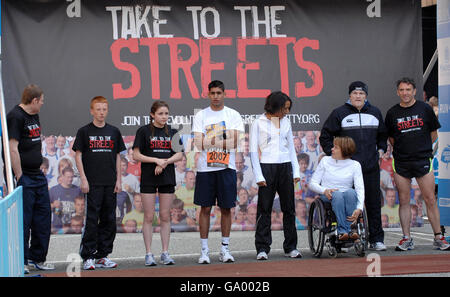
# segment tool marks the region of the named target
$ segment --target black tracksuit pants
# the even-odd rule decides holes
[[[259,187],[258,194],[257,213],[257,217],[255,237],[255,244],[257,253],[264,251],[269,254],[272,241],[271,232],[271,216],[273,204],[276,192],[279,194],[281,210],[283,213],[283,226],[284,236],[283,249],[286,254],[297,248],[297,231],[295,225],[295,210],[294,189],[292,167],[291,163],[284,163],[280,164],[261,164],[262,173],[266,181],[267,186],[263,187]]]
[[[86,196],[86,218],[80,249],[80,255],[83,260],[92,259],[101,259],[111,253],[113,249],[113,244],[116,234],[116,208],[117,204],[116,195],[114,191],[115,186],[91,186],[90,184],[89,192]]]
[[[365,207],[368,219],[369,235],[369,243],[384,242],[384,232],[382,228],[381,215],[381,196],[382,198],[380,187],[380,170],[378,166],[375,168],[367,172],[363,172],[364,185],[365,189]]]
[[[38,263],[45,262],[48,251],[51,231],[51,210],[47,179],[43,174],[35,175],[31,175],[23,174],[18,181],[18,186],[23,186],[23,218],[24,252],[24,264],[28,266],[28,259]]]

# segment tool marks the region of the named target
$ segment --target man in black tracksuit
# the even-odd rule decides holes
[[[381,222],[381,203],[380,178],[379,157],[387,150],[387,132],[380,109],[370,104],[366,98],[368,94],[368,86],[363,82],[357,81],[350,84],[349,89],[350,99],[343,105],[333,110],[325,122],[321,131],[320,143],[325,153],[330,156],[333,145],[334,136],[348,136],[354,139],[357,146],[357,151],[352,158],[360,163],[362,168],[365,188],[365,206],[368,218],[369,232],[369,241],[372,249],[381,250],[386,250],[384,243],[384,234]]]

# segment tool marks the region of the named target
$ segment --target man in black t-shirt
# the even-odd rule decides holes
[[[414,244],[410,234],[411,213],[410,201],[411,179],[415,177],[426,204],[427,214],[435,236],[433,246],[438,249],[445,250],[450,248],[440,231],[440,216],[434,191],[434,175],[431,164],[433,156],[432,151],[432,143],[437,139],[437,131],[441,126],[431,107],[425,103],[415,99],[416,89],[414,80],[408,78],[403,78],[397,82],[397,94],[400,98],[400,102],[388,110],[385,120],[390,142],[393,147],[393,159],[394,179],[399,195],[399,213],[403,236],[396,248],[399,252],[414,249]]]
[[[7,121],[12,168],[18,185],[23,187],[23,217],[24,239],[24,255],[25,273],[29,273],[29,268],[32,267],[42,270],[49,270],[54,269],[54,266],[45,262],[48,251],[51,229],[51,211],[47,180],[40,168],[42,161],[41,146],[41,127],[38,114],[44,102],[44,98],[43,91],[36,85],[31,84],[25,87],[21,99],[21,103],[15,106],[7,115]],[[30,245],[30,236],[32,245]]]
[[[96,267],[113,268],[118,265],[106,257],[113,251],[113,244],[116,234],[116,219],[117,193],[121,192],[120,152],[126,150],[120,131],[115,127],[106,123],[106,117],[108,113],[108,102],[104,97],[98,96],[91,100],[90,111],[94,121],[79,129],[72,149],[76,152],[76,163],[81,179],[81,191],[86,194],[86,217],[85,228],[82,238],[80,250],[80,254],[84,262],[84,270],[92,270]]]

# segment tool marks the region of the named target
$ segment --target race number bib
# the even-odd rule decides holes
[[[228,168],[229,164],[230,154],[227,150],[220,149],[210,149],[207,153],[207,167],[215,167]],[[218,123],[206,126],[206,137],[209,141],[213,138],[221,140],[225,138],[224,136],[226,132],[226,128],[225,121],[223,121]]]
[[[228,168],[229,165],[230,153],[226,151],[222,150],[212,150],[207,152],[207,166],[210,167],[215,167]]]

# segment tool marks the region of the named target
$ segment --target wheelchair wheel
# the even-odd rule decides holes
[[[360,237],[361,238],[354,243],[354,247],[355,251],[358,256],[363,257],[365,256],[365,251],[369,250],[368,249],[368,239],[369,235],[368,226],[368,222],[367,215],[365,210],[364,209],[362,213],[360,216],[357,221],[357,225],[358,233]]]
[[[332,245],[328,242],[331,239],[327,239],[326,248],[327,246],[328,255],[333,258],[337,258],[338,252],[337,248],[336,247]]]
[[[361,239],[363,251],[367,251],[369,247],[368,248],[369,242],[369,237],[368,220],[366,210],[364,209],[361,217],[359,223],[361,230],[360,239]]]
[[[363,243],[360,239],[359,241],[354,243],[354,247],[357,255],[361,257],[364,257],[365,255],[364,241]]]
[[[314,256],[318,258],[320,257],[323,251],[324,246],[325,236],[323,229],[325,225],[325,211],[322,203],[320,200],[316,199],[311,205],[310,207],[308,221],[308,238],[310,249]]]

